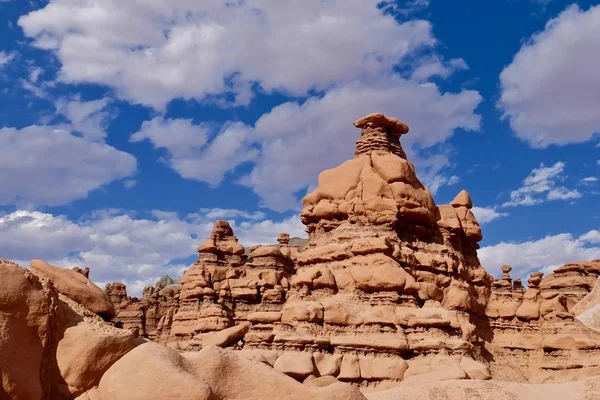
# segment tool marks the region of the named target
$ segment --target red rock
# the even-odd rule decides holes
[[[87,308],[91,311],[107,319],[111,319],[115,314],[115,309],[107,294],[101,289],[95,285],[87,278],[82,274],[75,271],[57,267],[48,264],[42,260],[33,260],[31,263],[31,271],[40,277],[48,279],[57,290],[61,293]]]

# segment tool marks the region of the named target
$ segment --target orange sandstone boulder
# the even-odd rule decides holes
[[[35,274],[50,281],[57,291],[72,299],[83,306],[106,319],[110,319],[115,316],[115,309],[108,295],[101,289],[95,285],[83,274],[76,271],[53,266],[41,260],[33,260],[31,263],[31,271]]]
[[[58,296],[53,287],[25,269],[5,260],[0,260],[0,275],[2,280],[0,294],[0,373],[2,378],[0,382],[0,398],[17,399],[41,399],[45,397],[53,384],[45,373],[48,367],[48,355],[52,342],[52,317],[55,311]]]

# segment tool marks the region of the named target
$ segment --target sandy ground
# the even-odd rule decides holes
[[[459,380],[439,382],[423,385],[399,385],[391,389],[364,393],[369,400],[600,400],[600,377],[583,381],[552,384],[532,384],[496,381]]]

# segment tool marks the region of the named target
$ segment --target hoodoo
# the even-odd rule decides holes
[[[353,122],[361,130],[353,158],[319,175],[317,188],[303,199],[301,218],[310,237],[302,248],[290,246],[289,234],[280,234],[277,246],[259,246],[244,250],[226,221],[216,221],[211,237],[198,247],[200,257],[184,274],[179,285],[171,285],[169,290],[149,288],[142,301],[119,298],[117,319],[126,327],[139,327],[142,334],[184,352],[199,350],[210,343],[229,348],[248,358],[262,361],[299,380],[315,376],[330,376],[362,386],[374,386],[386,381],[426,381],[458,378],[487,379],[494,377],[506,380],[540,382],[585,378],[600,371],[600,333],[591,330],[575,319],[575,309],[589,310],[589,295],[600,273],[599,261],[566,264],[544,279],[541,272],[532,273],[526,290],[520,279],[511,279],[511,266],[502,266],[502,276],[495,281],[482,267],[476,253],[483,233],[472,211],[473,202],[467,191],[461,191],[450,204],[436,205],[431,194],[419,180],[401,145],[400,137],[410,131],[407,124],[376,112]],[[117,283],[106,288],[113,300],[125,290]]]
[[[304,198],[301,217],[310,236],[302,251],[289,247],[289,235],[279,235],[279,246],[263,246],[253,249],[247,257],[226,221],[217,221],[209,239],[198,247],[200,257],[182,278],[178,305],[164,319],[156,336],[171,347],[186,351],[201,349],[204,344],[217,342],[252,357],[267,360],[274,368],[298,379],[329,375],[365,386],[384,381],[400,381],[417,375],[450,372],[454,377],[490,378],[486,365],[474,360],[480,353],[481,341],[472,322],[472,314],[484,315],[493,279],[480,265],[476,253],[482,230],[471,212],[472,202],[467,192],[461,192],[451,205],[436,206],[431,194],[417,178],[414,167],[406,158],[399,138],[410,130],[406,124],[382,114],[371,114],[354,122],[361,130],[353,159],[320,174],[317,189]]]
[[[512,279],[510,265],[501,266],[502,275],[496,280],[484,270],[476,254],[483,233],[474,215],[472,197],[463,189],[450,204],[437,205],[417,176],[399,141],[410,130],[406,124],[382,114],[371,114],[354,122],[361,131],[353,158],[319,175],[317,188],[303,199],[301,217],[309,237],[301,243],[284,232],[277,239],[278,245],[242,247],[227,221],[216,221],[209,238],[198,246],[199,257],[178,281],[163,276],[154,287],[145,288],[141,299],[129,297],[123,283],[108,284],[104,293],[89,280],[89,269],[62,269],[35,259],[29,270],[0,259],[3,279],[7,282],[0,296],[0,367],[3,376],[0,398],[44,398],[95,400],[170,397],[211,400],[283,398],[344,399],[386,398],[413,386],[454,379],[496,380],[539,383],[571,381],[599,375],[600,369],[600,305],[600,260],[568,263],[544,278],[541,272],[532,273],[525,287],[520,279]],[[463,382],[461,387],[489,389],[498,383]],[[404,387],[375,393],[393,383]],[[542,393],[540,386],[531,386],[532,392]],[[593,379],[580,385],[595,385]]]

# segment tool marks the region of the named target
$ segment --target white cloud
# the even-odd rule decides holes
[[[445,62],[435,55],[427,59],[419,60],[419,65],[416,67],[411,75],[411,79],[422,82],[426,81],[433,76],[437,76],[443,78],[447,78],[459,70],[465,70],[469,68],[463,59],[452,59],[448,62]]]
[[[254,190],[267,206],[280,210],[293,208],[296,203],[295,194],[313,183],[319,172],[350,157],[357,132],[350,126],[353,120],[373,111],[381,111],[405,119],[413,129],[406,142],[407,150],[413,145],[424,148],[443,142],[458,128],[478,130],[480,117],[473,113],[482,99],[478,92],[465,90],[458,93],[443,93],[426,79],[433,76],[447,77],[456,70],[467,68],[465,61],[458,58],[447,61],[431,51],[436,44],[430,23],[421,19],[399,23],[390,13],[405,16],[428,5],[428,1],[416,0],[399,7],[376,0],[321,1],[309,0],[303,2],[255,0],[228,3],[154,0],[119,2],[74,2],[70,0],[54,0],[44,7],[20,18],[19,24],[37,47],[54,52],[62,64],[58,80],[75,83],[90,82],[108,85],[122,98],[161,109],[174,98],[214,101],[220,106],[249,103],[255,91],[278,92],[293,96],[306,96],[316,89],[325,95],[309,97],[301,106],[293,101],[280,105],[261,117],[253,127],[230,121],[219,130],[203,123],[195,126],[190,119],[170,120],[159,117],[145,123],[130,139],[135,142],[147,139],[157,148],[166,150],[165,161],[184,178],[201,180],[215,187],[242,163],[253,163],[252,172],[240,180]],[[425,158],[424,179],[434,191],[449,180],[439,170],[440,160],[430,163]],[[394,73],[394,66],[408,66],[407,76],[413,75],[413,80],[402,79]],[[415,151],[410,154],[414,161],[419,154]]]
[[[127,179],[123,181],[123,184],[126,189],[130,189],[134,187],[137,183],[137,181],[133,179]]]
[[[406,16],[422,10],[430,6],[430,0],[410,0],[402,2],[402,5],[396,1],[392,0],[393,1],[380,1],[380,6],[387,10],[392,11],[397,14]]]
[[[456,176],[457,175],[452,175],[449,179],[447,184],[448,186],[452,186],[460,182],[460,177]]]
[[[476,218],[478,222],[482,225],[492,221],[498,218],[504,217],[510,215],[507,213],[502,213],[497,211],[493,208],[472,207],[472,211]]]
[[[225,220],[233,219],[234,220],[238,218],[255,221],[258,220],[264,220],[266,217],[265,213],[259,211],[255,212],[250,212],[242,210],[232,209],[227,209],[215,208],[211,209],[205,208],[201,208],[200,213],[206,218],[210,220],[224,219]]]
[[[581,178],[581,183],[589,185],[598,182],[598,178],[593,176],[588,176],[590,177],[586,177],[582,179]]]
[[[547,200],[571,200],[576,199],[581,197],[583,195],[577,190],[570,190],[563,187],[559,187],[550,190],[547,195]]]
[[[86,101],[82,101],[78,95],[70,99],[61,98],[56,103],[56,113],[64,116],[70,121],[72,129],[80,134],[87,139],[95,141],[102,140],[106,137],[106,129],[109,122],[115,116],[106,110],[111,100],[107,97],[98,100]]]
[[[207,182],[214,185],[219,183],[227,172],[246,162],[253,162],[253,170],[239,181],[259,194],[265,206],[278,210],[290,209],[297,206],[296,193],[314,183],[320,172],[352,157],[356,139],[360,132],[351,124],[355,119],[375,111],[399,117],[411,126],[411,132],[403,138],[404,146],[419,169],[424,182],[434,191],[449,180],[440,175],[440,170],[450,162],[444,155],[423,158],[411,146],[429,147],[447,140],[457,128],[475,130],[479,129],[480,117],[473,112],[481,100],[479,93],[472,91],[442,94],[436,86],[430,85],[425,86],[396,77],[388,76],[369,83],[357,82],[332,89],[322,97],[311,97],[301,105],[295,102],[281,104],[262,116],[252,128],[238,123],[226,124],[216,138],[205,146],[207,131],[202,125],[192,125],[191,121],[154,119],[133,136],[133,142],[147,137],[158,147],[168,148],[170,155],[169,163],[181,176]],[[176,131],[184,133],[173,143],[168,134]],[[199,141],[195,146],[193,140]]]
[[[130,292],[140,291],[145,284],[153,283],[158,277],[168,273],[177,278],[187,266],[178,261],[196,255],[195,247],[210,234],[214,220],[223,216],[236,218],[231,223],[241,243],[247,245],[262,243],[274,243],[279,233],[286,231],[293,236],[305,236],[298,215],[279,221],[265,220],[263,214],[238,210],[204,209],[205,210],[179,219],[174,213],[156,211],[153,218],[137,218],[117,210],[108,210],[97,212],[79,221],[70,221],[66,217],[33,211],[16,211],[0,218],[0,254],[6,258],[16,260],[26,265],[31,258],[43,258],[66,268],[73,265],[90,266],[92,279],[100,283],[123,281],[134,285]]]
[[[253,148],[250,139],[251,129],[243,124],[239,123],[226,123],[208,144],[210,128],[207,124],[194,125],[191,119],[176,119],[166,120],[161,117],[157,117],[152,120],[144,122],[140,130],[130,137],[132,142],[138,142],[148,138],[156,148],[166,149],[168,152],[167,163],[184,178],[203,181],[213,186],[220,184],[228,171],[233,170],[238,165],[248,161],[252,161],[257,155],[257,150]]]
[[[0,51],[0,68],[4,67],[6,65],[12,61],[16,56],[17,55],[13,52],[11,53],[7,53],[3,51]]]
[[[566,166],[565,162],[560,161],[549,167],[547,167],[542,163],[539,168],[533,169],[523,182],[523,185],[518,189],[510,193],[510,200],[501,205],[502,207],[523,206],[529,206],[539,204],[546,201],[561,200],[573,200],[581,197],[582,193],[575,189],[571,190],[557,183],[564,179],[563,173]]]
[[[106,144],[90,142],[81,137],[71,134],[69,125],[62,126],[30,126],[22,129],[8,128],[0,128],[0,185],[3,189],[0,193],[0,204],[41,205],[56,205],[68,203],[72,200],[86,197],[89,192],[110,182],[130,176],[136,169],[136,161],[134,157]]]
[[[380,74],[391,69],[406,54],[415,49],[434,45],[430,22],[418,20],[400,23],[377,7],[379,0],[357,0],[335,1],[308,0],[300,2],[259,0],[227,2],[177,0],[91,1],[54,0],[44,7],[20,18],[19,23],[26,35],[35,39],[34,46],[55,52],[62,64],[59,80],[75,83],[90,82],[102,84],[115,88],[118,95],[128,100],[161,109],[173,98],[200,99],[231,94],[237,104],[247,104],[252,96],[252,85],[257,82],[264,91],[275,90],[297,96],[306,95],[311,89],[326,90],[333,85]],[[416,1],[413,6],[424,6],[426,2]]]
[[[43,98],[47,97],[48,93],[46,91],[43,87],[44,85],[39,86],[25,79],[20,79],[21,86],[24,90],[28,91],[36,97],[39,98]]]
[[[509,120],[512,128],[519,137],[536,147],[544,147],[553,144],[564,144],[588,141],[595,132],[600,132],[600,115],[597,111],[600,106],[600,77],[597,71],[600,64],[600,43],[597,39],[600,35],[600,6],[591,7],[585,12],[576,5],[572,5],[555,18],[548,22],[543,31],[534,35],[523,45],[510,64],[502,72],[500,76],[502,91],[498,105]]]
[[[500,268],[504,263],[513,266],[512,278],[525,278],[527,274],[535,270],[542,270],[547,274],[557,267],[571,261],[600,259],[600,231],[592,230],[583,235],[576,237],[569,233],[547,236],[539,240],[516,243],[502,242],[496,245],[484,247],[478,250],[478,255],[484,268],[497,276],[501,273]]]
[[[580,240],[594,244],[600,244],[600,231],[596,230],[593,230],[588,232],[580,237]]]
[[[436,86],[425,86],[393,77],[385,77],[380,80],[367,83],[355,83],[334,89],[321,98],[311,98],[301,105],[291,102],[280,105],[261,117],[255,124],[254,133],[261,144],[261,152],[245,181],[262,199],[267,206],[277,209],[288,208],[295,203],[294,193],[315,182],[318,175],[322,170],[333,167],[353,156],[356,139],[360,133],[352,124],[354,120],[372,112],[379,112],[402,119],[411,127],[410,133],[402,138],[403,145],[412,160],[421,171],[428,168],[434,170],[433,175],[421,174],[422,178],[429,183],[430,189],[435,190],[439,167],[449,164],[446,156],[433,157],[429,160],[419,157],[413,146],[424,148],[443,142],[450,137],[457,128],[479,130],[480,117],[473,112],[481,100],[480,95],[474,91],[441,94]]]
[[[29,74],[29,81],[33,83],[39,82],[38,81],[39,77],[43,74],[44,70],[40,67],[34,67],[30,69]]]

